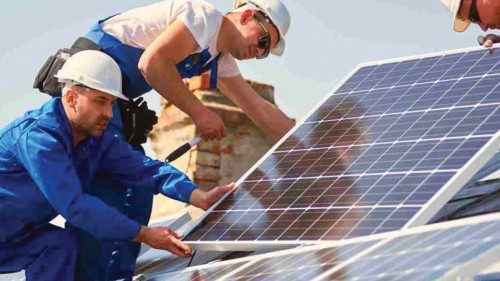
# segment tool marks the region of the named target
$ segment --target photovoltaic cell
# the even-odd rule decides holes
[[[243,179],[234,193],[229,196],[208,215],[204,223],[185,240],[192,243],[199,241],[211,242],[224,241],[248,242],[265,241],[300,241],[337,240],[395,230],[402,228],[500,129],[500,52],[492,53],[482,49],[361,66],[299,125],[293,133],[263,159],[258,166]]]
[[[482,223],[466,225],[455,228],[441,229],[433,231],[398,237],[390,239],[372,251],[360,257],[340,270],[335,270],[324,280],[437,280],[445,276],[450,270],[474,259],[489,251],[496,252],[490,260],[493,264],[500,253],[500,238],[497,234],[500,230],[500,222],[496,220]],[[460,280],[460,278],[450,278],[450,280]],[[467,272],[471,275],[475,272]]]
[[[218,280],[237,280],[241,281],[266,280],[412,280],[435,280],[445,277],[458,280],[451,270],[458,269],[465,264],[476,262],[477,266],[467,268],[466,272],[470,278],[495,261],[495,254],[500,254],[500,238],[497,234],[500,230],[500,214],[494,214],[410,229],[354,240],[346,240],[332,245],[312,246],[251,257],[194,268],[170,274],[144,275],[142,280]],[[484,262],[477,259],[485,257],[490,259]],[[454,274],[460,274],[459,270]]]

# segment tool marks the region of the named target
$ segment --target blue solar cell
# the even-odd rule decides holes
[[[252,281],[263,280],[401,280],[447,280],[470,279],[495,262],[495,259],[486,259],[499,253],[500,238],[497,234],[500,230],[500,218],[497,214],[447,223],[443,223],[390,233],[376,237],[369,237],[361,241],[347,240],[340,244],[304,247],[210,264],[187,269],[182,271],[164,274],[160,272],[144,274],[141,280],[238,280]],[[368,220],[361,221],[348,236],[353,237],[363,235],[366,231],[380,225],[372,223],[384,212],[386,217],[392,210],[378,210],[367,215]],[[322,214],[313,212],[309,214],[286,214],[286,219],[290,221],[304,215],[311,221],[317,220]],[[397,213],[398,219],[407,219],[409,214]],[[393,220],[388,222],[389,227],[397,227]],[[321,232],[313,232],[319,236]]]
[[[496,234],[500,229],[498,220],[451,228],[447,228],[404,236],[394,238],[365,254],[360,256],[340,270],[334,270],[329,276],[324,276],[323,280],[436,280],[441,279],[453,269],[473,260],[500,245],[499,239]],[[471,276],[479,272],[481,265],[474,272],[468,271]],[[451,280],[460,279],[460,276],[447,277]]]
[[[500,129],[500,75],[493,74],[499,62],[497,54],[491,54],[485,49],[361,67],[284,141],[260,163],[258,167],[245,178],[237,191],[221,203],[198,230],[188,237],[189,241],[205,240],[244,241],[279,240],[283,241],[310,240],[333,240],[397,229],[401,227],[433,197]],[[371,227],[358,228],[358,224]],[[242,221],[242,217],[251,219]]]

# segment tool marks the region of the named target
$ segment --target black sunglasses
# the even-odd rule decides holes
[[[260,50],[261,49],[265,51],[261,55],[257,56],[257,59],[261,59],[265,58],[269,55],[271,44],[271,38],[269,33],[262,22],[263,21],[269,22],[263,14],[259,11],[256,12],[258,13],[255,13],[254,17],[260,25],[263,30],[263,34],[258,38],[258,42],[257,46]],[[263,17],[264,19],[263,20],[259,17]]]
[[[481,22],[477,8],[476,4],[476,0],[472,0],[471,7],[470,5],[469,17],[470,21],[476,24],[480,23]]]

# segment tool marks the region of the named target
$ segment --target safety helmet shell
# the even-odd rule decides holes
[[[233,4],[233,8],[236,9],[248,3],[254,5],[266,14],[279,31],[280,39],[274,48],[273,47],[269,52],[280,57],[283,53],[285,48],[285,37],[289,29],[290,25],[291,18],[288,10],[284,4],[279,0],[234,0]]]
[[[90,88],[98,90],[114,96],[121,99],[128,100],[128,98],[122,94],[122,78],[121,71],[117,63],[109,56],[103,52],[92,50],[84,50],[72,55],[58,72],[55,76],[59,82],[66,83],[76,83],[84,85]]]
[[[462,0],[441,0],[442,3],[448,8],[452,15],[453,19],[453,29],[458,32],[462,32],[466,30],[471,23],[472,22],[468,19],[464,19],[460,18],[458,14]]]

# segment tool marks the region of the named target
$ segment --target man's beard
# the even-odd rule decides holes
[[[109,122],[109,119],[105,118],[98,118],[98,120],[94,121],[92,121],[84,116],[81,116],[81,118],[76,118],[75,123],[76,127],[86,135],[96,137],[100,137],[104,131],[107,127]],[[100,129],[99,123],[100,123],[105,121],[106,125],[104,129]]]

